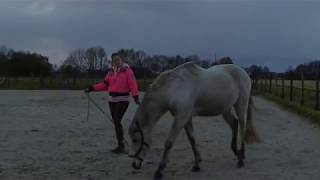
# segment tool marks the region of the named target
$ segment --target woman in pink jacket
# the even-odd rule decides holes
[[[132,95],[136,103],[136,104],[140,104],[139,97],[139,93],[137,83],[133,72],[129,66],[124,62],[122,57],[117,53],[113,53],[111,59],[112,57],[112,69],[107,74],[104,81],[89,87],[84,91],[87,93],[94,91],[108,91],[110,96],[109,105],[110,110],[113,121],[115,126],[116,134],[118,145],[115,149],[111,150],[111,152],[116,153],[123,153],[125,149],[124,145],[123,130],[122,126],[121,121],[128,107],[130,94]]]

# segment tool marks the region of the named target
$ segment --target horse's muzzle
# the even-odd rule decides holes
[[[139,161],[139,163],[136,163],[135,161],[133,162],[132,163],[132,167],[137,170],[140,169],[141,169],[142,165],[142,161]]]

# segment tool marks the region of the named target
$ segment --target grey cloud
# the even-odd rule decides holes
[[[27,48],[49,53],[50,60],[56,62],[64,58],[70,50],[77,48],[101,45],[110,53],[120,48],[132,48],[145,50],[149,54],[187,55],[196,54],[208,58],[212,58],[216,52],[218,56],[228,55],[235,58],[239,64],[245,65],[253,63],[270,65],[274,70],[282,70],[294,63],[305,60],[320,57],[317,49],[320,41],[320,26],[318,22],[320,3],[309,1],[305,2],[271,1],[254,0],[248,1],[158,1],[147,2],[143,1],[92,1],[75,1],[71,2],[59,1],[49,1],[42,4],[32,5],[35,1],[30,1],[26,3],[1,3],[0,10],[0,44],[5,44],[14,48]],[[32,7],[37,10],[35,14],[27,11]]]

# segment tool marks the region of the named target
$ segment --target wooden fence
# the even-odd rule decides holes
[[[305,80],[302,72],[301,74],[301,78],[297,80],[297,79],[293,80],[293,79],[274,78],[271,76],[268,78],[259,79],[257,80],[253,80],[253,89],[259,92],[276,96],[288,101],[302,105],[319,111],[319,76],[314,80]]]

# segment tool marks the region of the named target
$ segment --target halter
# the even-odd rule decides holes
[[[143,158],[140,157],[140,154],[142,151],[144,145],[146,148],[150,148],[149,144],[147,144],[144,140],[144,135],[142,130],[139,125],[138,121],[136,121],[136,125],[138,129],[134,131],[134,133],[138,133],[136,132],[140,133],[141,137],[141,141],[138,151],[133,155],[129,155],[129,157],[136,158],[142,162],[144,161]]]

